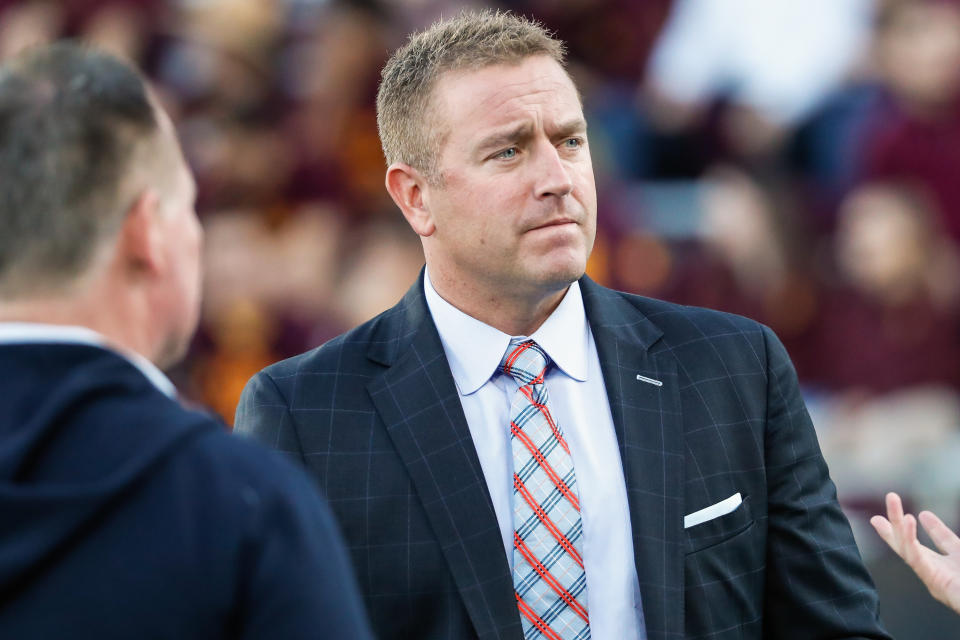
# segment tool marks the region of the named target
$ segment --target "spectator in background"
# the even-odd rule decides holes
[[[730,164],[714,166],[697,182],[643,183],[634,188],[640,195],[614,203],[618,211],[634,205],[644,222],[622,230],[615,239],[611,271],[614,285],[624,290],[694,306],[703,306],[746,316],[768,325],[783,339],[800,374],[807,370],[806,351],[816,325],[819,303],[817,286],[805,255],[806,237],[798,228],[795,197],[786,181],[764,180]]]
[[[148,54],[154,38],[156,21],[162,19],[164,9],[162,0],[86,0],[81,2],[63,3],[70,8],[67,16],[79,38],[103,50],[135,63],[145,58]]]
[[[896,0],[889,3],[881,13],[877,29],[877,63],[883,80],[890,93],[890,99],[881,102],[866,116],[869,120],[861,147],[862,179],[868,181],[898,181],[918,184],[932,195],[939,226],[956,242],[960,241],[960,182],[957,178],[960,167],[960,4],[941,0]]]
[[[67,20],[64,8],[58,3],[48,0],[30,0],[20,3],[10,3],[6,6],[0,4],[0,60],[13,56],[29,46],[47,43],[59,36],[64,28]]]
[[[720,99],[727,101],[723,127],[725,143],[739,156],[768,158],[780,151],[791,127],[812,111],[833,90],[842,83],[865,49],[874,2],[870,0],[815,0],[799,3],[788,0],[677,0],[649,62],[647,85],[648,107],[654,126],[671,132],[700,126],[712,104]]]
[[[852,192],[841,206],[834,246],[838,285],[825,291],[815,363],[807,379],[833,391],[864,390],[874,394],[923,385],[940,385],[960,392],[960,282],[957,278],[960,267],[955,245],[943,235],[936,205],[911,185],[894,183],[865,184]]]
[[[73,44],[63,43],[32,50],[0,66],[0,352],[2,412],[0,416],[0,637],[22,639],[66,637],[102,640],[144,637],[172,639],[253,638],[275,639],[370,638],[370,634],[346,554],[329,511],[302,473],[274,454],[228,436],[221,425],[202,413],[183,409],[169,380],[159,371],[183,356],[199,312],[201,230],[192,207],[196,189],[170,122],[137,73],[114,57]]]
[[[797,229],[791,195],[783,184],[764,183],[742,170],[730,165],[711,168],[702,181],[699,215],[694,235],[676,258],[675,275],[660,295],[681,303],[718,309],[747,316],[771,326],[782,339],[792,340],[808,331],[816,311],[810,284],[800,255],[804,237]]]
[[[346,205],[344,214],[359,221],[380,217],[391,208],[384,194],[379,171],[382,159],[375,128],[374,103],[379,69],[389,45],[387,41],[389,31],[383,15],[372,5],[327,6],[309,29],[302,28],[289,37],[282,59],[282,90],[290,105],[285,123],[294,163],[291,177],[286,189],[286,196],[297,201],[305,201],[336,198]]]

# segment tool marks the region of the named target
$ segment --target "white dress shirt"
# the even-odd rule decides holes
[[[569,445],[575,469],[584,535],[582,548],[587,582],[587,604],[592,637],[622,640],[644,640],[645,634],[632,542],[630,517],[619,449],[593,336],[586,317],[579,285],[573,282],[559,306],[531,337],[557,366],[549,368],[545,381],[549,388],[551,410]],[[512,377],[498,372],[498,365],[512,337],[464,313],[440,297],[434,289],[427,272],[424,282],[426,300],[441,339],[493,503],[509,565],[513,569],[513,463],[509,427],[509,408],[518,384]]]
[[[150,361],[136,352],[118,349],[110,345],[109,341],[99,333],[85,327],[34,323],[0,322],[0,344],[28,344],[49,343],[82,344],[96,347],[114,352],[128,361],[136,368],[159,390],[169,397],[176,399],[176,389],[172,382]]]

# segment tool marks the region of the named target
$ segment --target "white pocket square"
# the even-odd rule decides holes
[[[737,509],[742,503],[741,495],[739,492],[726,499],[697,511],[685,516],[684,517],[684,528],[686,529],[730,513]]]

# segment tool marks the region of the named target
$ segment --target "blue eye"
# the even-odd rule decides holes
[[[565,146],[570,149],[574,149],[578,148],[582,146],[583,142],[580,138],[570,138],[564,141]]]
[[[511,147],[495,155],[495,157],[505,159],[511,159],[517,156],[517,151],[516,147]]]

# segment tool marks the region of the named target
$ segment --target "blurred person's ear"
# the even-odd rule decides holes
[[[404,163],[397,162],[389,166],[386,173],[385,182],[386,188],[393,200],[400,209],[407,221],[416,233],[422,237],[432,236],[436,228],[425,197],[425,192],[428,187],[425,177],[416,169]]]
[[[129,209],[120,230],[117,252],[122,264],[134,273],[159,273],[165,268],[165,255],[162,249],[162,231],[160,225],[160,198],[154,189],[145,189],[136,199]]]

